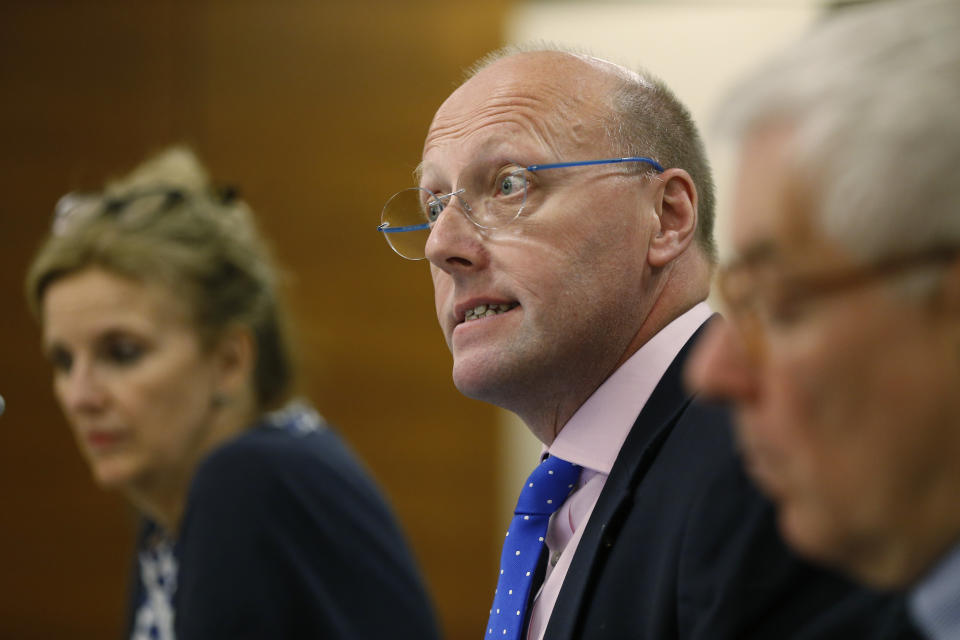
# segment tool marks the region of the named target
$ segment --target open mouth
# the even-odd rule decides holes
[[[519,303],[511,303],[507,304],[481,304],[465,312],[464,322],[468,322],[495,315],[499,315],[519,306]]]

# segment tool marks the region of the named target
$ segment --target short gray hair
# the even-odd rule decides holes
[[[608,130],[617,155],[648,154],[666,168],[674,167],[684,169],[692,178],[698,195],[696,241],[711,265],[717,261],[717,250],[713,234],[715,213],[714,183],[705,148],[695,123],[688,110],[661,79],[646,71],[641,71],[632,77],[623,77],[614,95],[613,109],[614,123]]]
[[[816,28],[733,90],[717,121],[722,131],[741,138],[768,124],[783,124],[794,129],[791,164],[814,192],[812,199],[821,230],[862,262],[943,245],[960,246],[960,181],[956,175],[960,164],[960,5],[954,0],[906,0],[845,9]]]

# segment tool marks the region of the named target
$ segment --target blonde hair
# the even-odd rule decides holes
[[[102,194],[65,197],[55,229],[32,260],[26,279],[26,294],[33,313],[42,322],[42,300],[47,287],[56,280],[90,267],[98,267],[137,281],[162,283],[186,301],[203,345],[211,346],[228,326],[239,324],[249,327],[255,336],[257,355],[253,384],[260,410],[276,405],[285,398],[293,377],[289,352],[287,322],[278,297],[278,273],[267,246],[258,232],[251,210],[230,191],[215,191],[203,166],[189,149],[175,146],[148,160],[121,179],[108,183]]]

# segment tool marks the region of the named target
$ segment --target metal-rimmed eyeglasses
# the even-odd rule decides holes
[[[893,255],[865,265],[836,270],[784,274],[768,269],[757,269],[750,259],[740,260],[720,268],[717,273],[716,286],[722,309],[740,335],[746,354],[753,363],[761,362],[768,350],[771,328],[795,321],[812,302],[887,279],[900,276],[911,270],[947,265],[960,255],[960,247],[947,245],[930,247],[922,250]]]
[[[527,201],[530,173],[552,169],[623,163],[645,163],[659,174],[665,170],[657,161],[647,157],[622,157],[605,159],[528,165],[509,164],[487,176],[478,176],[473,183],[446,194],[436,194],[424,187],[413,187],[399,191],[388,199],[383,208],[378,231],[382,232],[389,246],[401,257],[412,260],[425,259],[425,248],[431,229],[452,199],[456,196],[464,214],[473,224],[482,229],[496,229],[507,225],[520,216]]]

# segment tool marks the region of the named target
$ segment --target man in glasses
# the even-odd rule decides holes
[[[697,346],[688,373],[692,385],[710,396],[730,400],[736,409],[738,439],[751,476],[777,502],[779,526],[788,542],[806,556],[842,569],[869,586],[884,588],[912,587],[908,604],[915,620],[930,638],[960,638],[960,221],[960,6],[953,2],[889,2],[842,12],[739,86],[721,118],[738,143],[740,155],[731,224],[733,257],[717,282],[729,322],[715,324]]]
[[[742,475],[723,411],[694,402],[681,386],[681,368],[694,335],[711,314],[705,303],[715,254],[712,238],[713,199],[710,173],[697,131],[686,110],[660,81],[590,57],[555,51],[521,51],[491,56],[439,107],[426,137],[418,186],[395,194],[384,207],[379,231],[401,257],[429,260],[440,326],[453,356],[453,379],[460,392],[515,412],[544,444],[544,460],[525,485],[508,535],[484,638],[617,639],[867,638],[886,621],[886,601],[801,563],[788,553],[776,533],[771,508]]]

